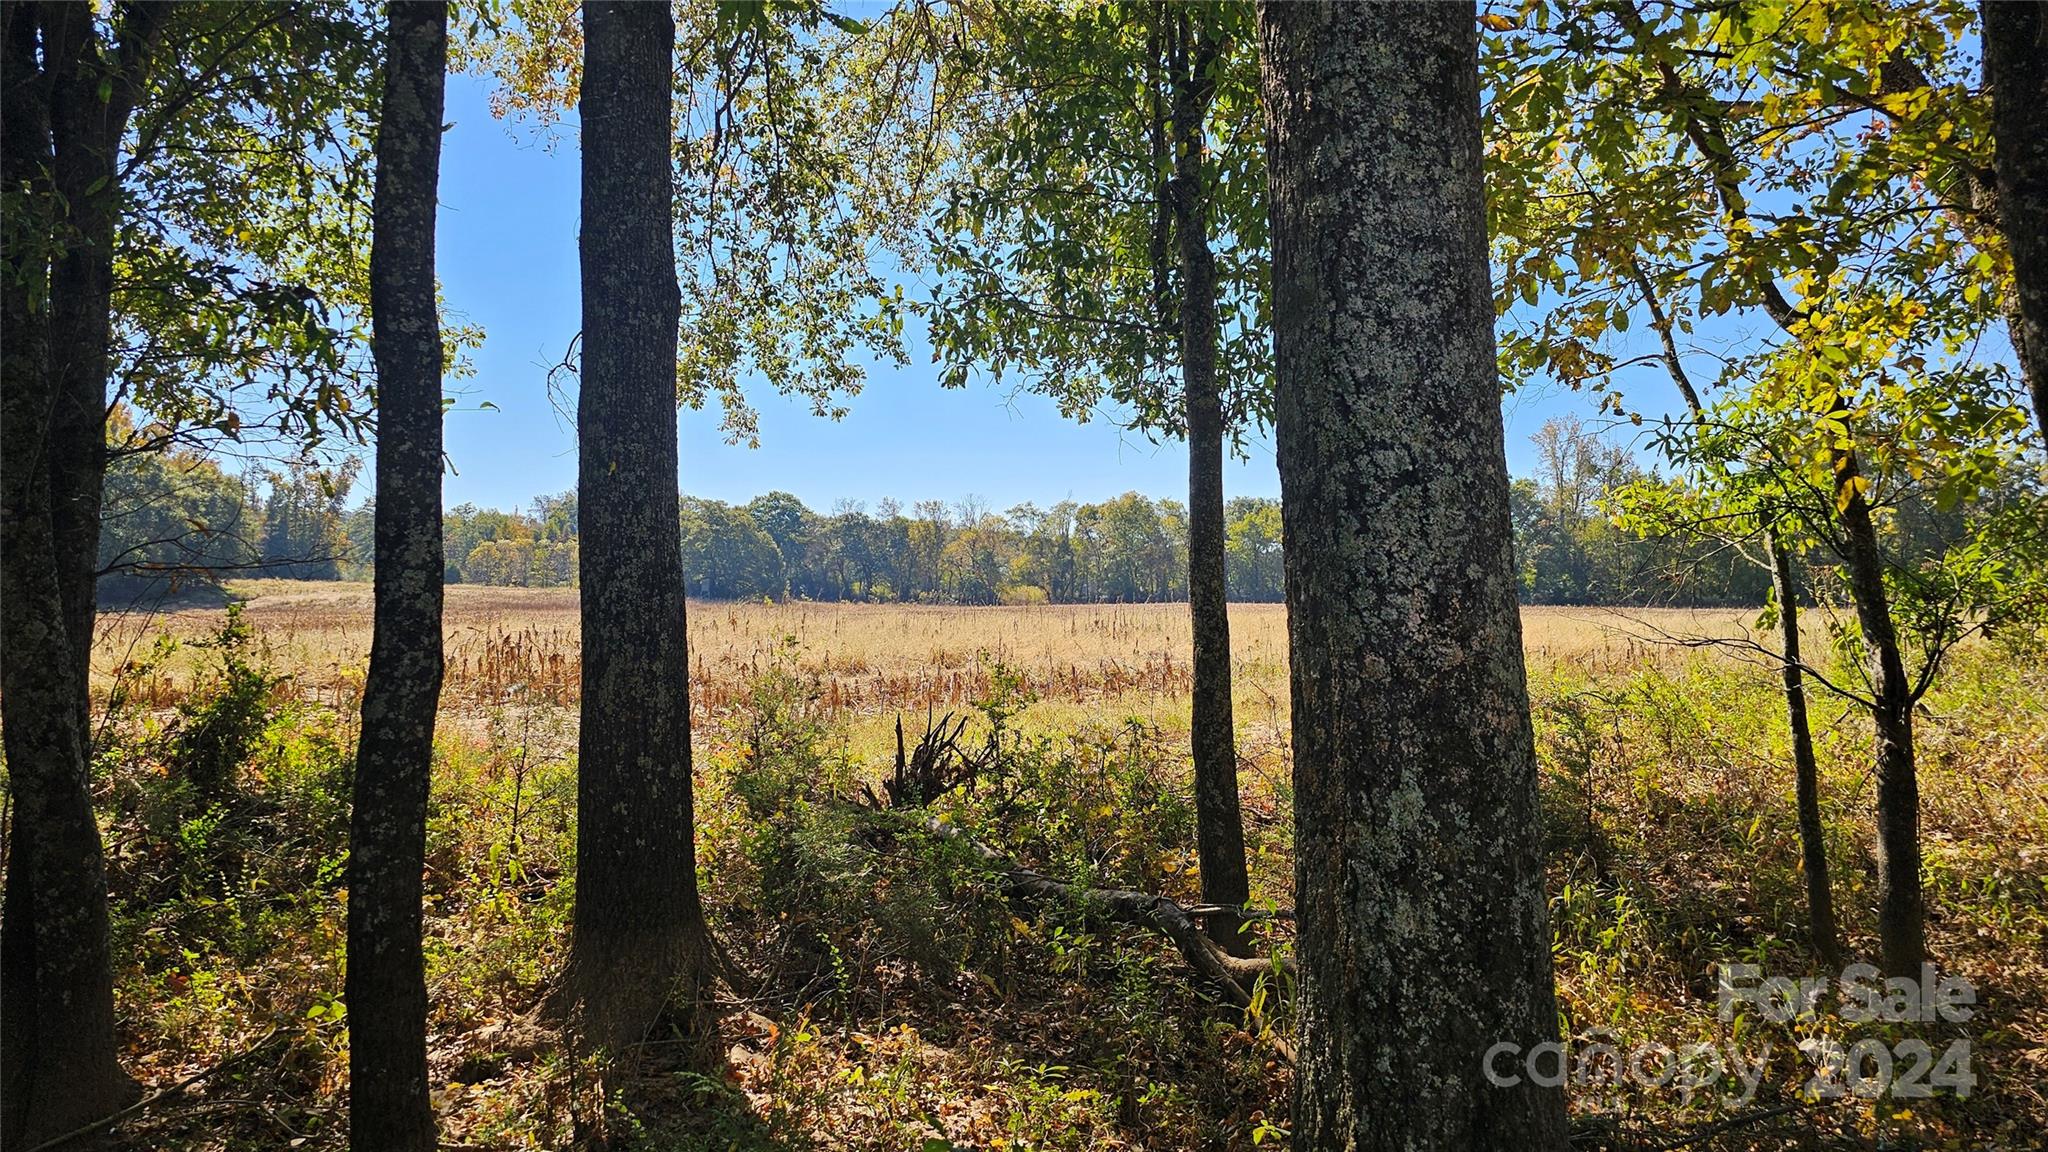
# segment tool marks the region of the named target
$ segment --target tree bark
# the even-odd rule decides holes
[[[2013,338],[2044,441],[2048,443],[2048,8],[2041,4],[1982,0],[1984,66],[1992,97],[1992,129],[2000,222],[2011,253],[2017,297]]]
[[[0,351],[0,715],[12,798],[7,887],[0,947],[0,1145],[28,1146],[106,1117],[134,1099],[139,1089],[118,1064],[103,849],[91,805],[78,653],[81,649],[60,578],[62,556],[53,513],[53,416],[59,400],[50,344],[54,322],[52,256],[65,254],[56,189],[42,174],[55,168],[55,79],[74,69],[88,42],[53,34],[38,18],[66,22],[73,14],[9,4],[0,20],[5,59],[0,131],[0,183],[6,198],[0,313],[6,336]]]
[[[1926,956],[1913,721],[1914,698],[1884,581],[1884,563],[1872,510],[1859,488],[1853,488],[1839,515],[1847,545],[1841,551],[1866,652],[1875,738],[1878,889],[1878,916],[1883,966],[1887,975],[1917,979]],[[1859,474],[1853,455],[1843,459],[1841,482],[1853,484]]]
[[[1818,794],[1818,770],[1805,700],[1799,621],[1798,591],[1789,554],[1775,529],[1766,533],[1766,550],[1779,609],[1778,620],[1782,653],[1781,674],[1795,769],[1795,790],[1810,921],[1810,938],[1818,956],[1830,969],[1839,969],[1843,961],[1832,899],[1832,889]]]
[[[437,1143],[426,1056],[427,993],[422,942],[422,876],[436,715],[442,676],[442,340],[438,322],[435,241],[447,45],[447,4],[410,0],[390,4],[382,104],[376,139],[370,279],[373,353],[377,371],[378,434],[376,464],[374,633],[354,782],[349,879],[346,997],[350,1020],[351,1148],[364,1152],[431,1150]]]
[[[1223,488],[1224,418],[1216,367],[1218,332],[1215,265],[1209,238],[1208,194],[1203,172],[1204,126],[1215,87],[1211,70],[1221,50],[1212,33],[1197,29],[1187,10],[1176,11],[1171,127],[1174,171],[1170,193],[1180,269],[1180,355],[1189,447],[1188,592],[1193,638],[1191,741],[1202,898],[1211,905],[1243,906],[1249,897],[1235,746],[1226,567],[1226,518]],[[1207,918],[1210,936],[1233,955],[1251,954],[1240,918],[1226,913]]]
[[[709,950],[695,873],[684,593],[679,525],[676,360],[680,305],[672,236],[671,83],[674,25],[666,4],[585,3],[585,67],[581,100],[583,357],[579,400],[582,665],[577,896],[571,955],[558,1003],[587,1047],[618,1054],[641,1040],[665,1007],[688,1008],[707,979]]]
[[[45,4],[43,20],[51,90],[52,179],[59,204],[64,205],[63,243],[53,255],[49,298],[50,360],[54,397],[49,429],[52,523],[58,584],[73,650],[70,661],[81,746],[91,755],[90,660],[96,621],[96,596],[110,367],[113,253],[120,205],[119,148],[171,8],[160,4],[126,3],[117,7],[118,48],[112,59],[103,50],[90,4]]]
[[[1566,1131],[1562,1092],[1533,1083],[1519,1059],[1558,1034],[1538,822],[1536,770],[1516,600],[1482,195],[1476,12],[1469,4],[1263,3],[1259,7],[1269,139],[1277,380],[1276,411],[1291,661],[1301,1015],[1294,1141],[1298,1149],[1564,1149]],[[1493,1063],[1501,1082],[1489,1081],[1486,1061],[1500,1043],[1515,1047]]]

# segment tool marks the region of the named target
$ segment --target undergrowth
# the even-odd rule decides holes
[[[565,957],[574,884],[575,716],[556,694],[511,688],[442,716],[425,875],[431,1066],[444,1141],[467,1148],[554,1148],[572,1140],[578,1113],[603,1107],[617,1143],[642,1148],[1265,1148],[1286,1144],[1292,988],[1262,980],[1249,1011],[1221,1004],[1156,936],[1104,925],[1078,906],[1015,906],[970,838],[1003,858],[1079,887],[1139,889],[1194,901],[1193,811],[1183,732],[1105,707],[1084,723],[1037,723],[1032,675],[987,658],[960,742],[973,767],[924,811],[884,810],[886,760],[854,741],[816,666],[792,645],[697,723],[700,882],[731,972],[720,994],[715,1060],[651,1044],[633,1080],[593,1103],[587,1076],[551,1046],[514,1042]],[[2040,1075],[2048,1049],[2048,682],[2035,660],[1982,645],[1962,654],[1920,718],[1930,935],[1942,965],[1978,986],[1974,1094],[1923,1101],[1800,1099],[1814,1023],[1717,1018],[1715,968],[1731,960],[1808,973],[1800,860],[1781,701],[1768,674],[1710,655],[1616,667],[1542,663],[1532,673],[1562,1030],[1581,1048],[1770,1041],[1770,1066],[1750,1107],[1777,1114],[1693,1141],[1688,1147],[2024,1147],[2048,1122]],[[273,670],[263,647],[234,612],[190,653],[165,640],[126,663],[107,701],[96,767],[113,902],[118,998],[131,1068],[157,1086],[216,1070],[125,1129],[132,1147],[340,1148],[344,1145],[348,1016],[340,996],[353,717]],[[1867,728],[1853,708],[1815,697],[1824,820],[1849,951],[1874,954]],[[1594,1074],[1570,1090],[1583,1145],[1644,1148],[1740,1113],[1713,1091],[1647,1090]],[[1293,903],[1285,772],[1245,776],[1248,823],[1256,904],[1283,910]],[[169,698],[150,678],[175,656],[200,668]],[[1293,945],[1284,919],[1262,922],[1261,952],[1285,954]],[[912,735],[940,718],[906,716]]]

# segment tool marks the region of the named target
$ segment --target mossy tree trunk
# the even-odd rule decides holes
[[[372,346],[377,371],[378,431],[376,464],[374,632],[355,773],[349,868],[346,995],[350,1021],[351,1147],[359,1152],[426,1152],[437,1142],[426,1056],[427,993],[422,942],[422,876],[436,714],[442,678],[442,350],[435,266],[436,213],[447,51],[448,5],[424,0],[402,0],[389,5],[383,92],[377,135],[370,270]]]
[[[1471,4],[1262,3],[1259,8],[1269,143],[1277,378],[1276,427],[1283,505],[1295,772],[1301,1023],[1294,1140],[1297,1149],[1563,1150],[1567,1142],[1562,1092],[1534,1084],[1512,1055],[1495,1061],[1505,1085],[1489,1082],[1484,1060],[1497,1043],[1523,1053],[1558,1036],[1539,837],[1536,770],[1516,600],[1482,193],[1476,12]]]
[[[576,902],[571,955],[558,1001],[585,1047],[618,1055],[640,1041],[665,1008],[688,1009],[705,981],[710,954],[695,872],[684,592],[679,524],[676,347],[681,309],[673,243],[673,179],[670,165],[673,20],[667,5],[593,2],[583,6],[585,50],[581,100],[583,348],[578,412],[582,659]]]

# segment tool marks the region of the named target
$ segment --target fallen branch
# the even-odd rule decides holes
[[[1071,902],[1110,921],[1154,930],[1172,942],[1193,969],[1240,1007],[1250,1006],[1251,996],[1246,984],[1276,970],[1292,972],[1292,964],[1284,959],[1263,959],[1233,956],[1223,951],[1200,930],[1189,910],[1165,896],[1131,890],[1092,888],[1065,883],[1010,861],[957,827],[930,815],[918,822],[928,832],[963,844],[1003,876],[1006,898],[1021,902],[1055,900]]]
[[[274,1029],[245,1050],[153,1093],[116,1112],[31,1147],[27,1152],[45,1152],[87,1136],[147,1110],[167,1098],[181,1093],[199,1083],[241,1062],[266,1046],[283,1030]]]
[[[1706,1126],[1686,1136],[1649,1146],[1646,1152],[1673,1152],[1727,1132],[1799,1111],[1806,1107],[1805,1103],[1796,1102],[1740,1114]]]
[[[1291,922],[1296,918],[1293,909],[1264,909],[1252,906],[1205,903],[1181,906],[1188,915],[1197,919],[1226,913],[1241,921],[1274,921]]]

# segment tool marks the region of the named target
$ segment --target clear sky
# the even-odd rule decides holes
[[[439,272],[448,309],[485,330],[487,342],[473,356],[477,375],[452,385],[464,394],[445,426],[454,473],[445,479],[445,503],[510,508],[575,485],[576,459],[572,423],[556,413],[545,386],[549,366],[560,361],[579,326],[577,249],[578,163],[573,116],[548,142],[527,125],[495,119],[488,108],[488,81],[456,74],[449,79],[438,235]],[[910,365],[876,367],[840,422],[814,417],[806,404],[758,388],[760,448],[724,444],[715,407],[681,413],[681,488],[692,495],[738,502],[777,488],[794,493],[819,512],[841,499],[957,500],[972,493],[998,511],[1023,501],[1102,500],[1133,489],[1155,497],[1185,496],[1186,452],[1176,441],[1156,445],[1105,420],[1078,426],[1043,398],[980,387],[941,389],[922,341],[907,331]],[[1510,468],[1518,475],[1533,470],[1529,436],[1549,416],[1572,411],[1591,419],[1592,403],[1581,394],[1554,391],[1513,394],[1504,402]],[[1249,459],[1231,463],[1224,480],[1229,495],[1278,496],[1278,481],[1270,440],[1249,445]],[[1632,404],[1657,412],[1654,395],[1631,391]]]

